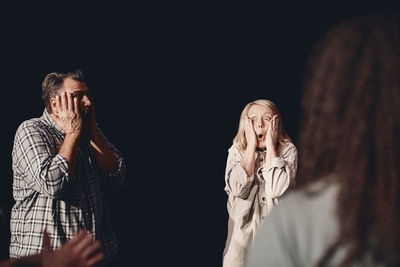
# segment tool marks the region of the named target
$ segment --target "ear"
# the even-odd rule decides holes
[[[52,109],[52,114],[58,115],[58,110],[56,105],[56,101],[55,97],[53,97],[50,99],[51,111]]]

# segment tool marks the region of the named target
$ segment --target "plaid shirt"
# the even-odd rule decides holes
[[[19,257],[39,253],[42,249],[42,241],[43,229],[48,231],[53,249],[59,247],[82,229],[93,233],[96,239],[100,240],[105,258],[105,264],[117,253],[117,244],[108,213],[108,209],[103,190],[104,183],[118,185],[123,182],[125,175],[125,163],[120,153],[104,136],[98,127],[98,131],[107,144],[117,157],[118,167],[111,173],[106,173],[99,168],[92,147],[81,138],[77,162],[74,175],[69,174],[67,160],[58,151],[63,142],[65,134],[45,110],[41,117],[28,120],[22,123],[16,132],[12,154],[13,182],[13,196],[16,202],[12,209],[10,224],[11,231],[10,252],[10,257]]]

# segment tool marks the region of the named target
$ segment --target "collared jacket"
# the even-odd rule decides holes
[[[255,235],[263,220],[269,213],[283,195],[288,192],[288,188],[294,187],[298,161],[297,150],[293,143],[288,142],[280,149],[278,157],[273,158],[269,168],[265,168],[265,163],[266,151],[256,151],[254,174],[249,177],[240,163],[242,155],[234,144],[228,151],[228,156],[225,174],[225,190],[228,196],[227,207],[229,216],[228,227],[228,233],[225,248],[223,254],[223,267],[236,267],[243,266],[246,252],[253,242]]]

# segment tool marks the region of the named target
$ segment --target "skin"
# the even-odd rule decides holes
[[[78,234],[65,243],[63,246],[56,250],[52,250],[50,244],[50,239],[46,231],[43,234],[43,251],[41,254],[9,259],[0,263],[0,267],[23,267],[21,266],[38,267],[90,267],[94,266],[102,260],[104,256],[99,250],[100,248],[100,241],[93,241],[93,235],[91,234],[86,235],[82,229]]]
[[[249,109],[247,116],[244,118],[245,128],[245,134],[247,142],[247,146],[245,152],[241,161],[241,165],[249,176],[253,175],[254,171],[255,155],[256,148],[262,149],[266,149],[266,159],[264,165],[265,168],[269,168],[272,159],[278,155],[277,150],[277,144],[279,124],[279,120],[277,114],[274,114],[269,108],[259,105],[252,105]]]
[[[60,148],[59,153],[65,157],[68,162],[69,171],[72,175],[74,173],[79,149],[79,143],[82,135],[89,139],[91,145],[94,149],[96,158],[100,168],[110,171],[116,168],[117,161],[115,155],[109,148],[101,137],[96,128],[95,115],[95,107],[93,99],[89,96],[89,90],[87,86],[84,82],[76,81],[71,78],[65,78],[62,86],[59,91],[59,94],[55,97],[50,99],[50,103],[53,111],[50,115],[55,122],[65,133],[65,137],[63,143]]]
[[[63,246],[57,250],[50,250],[50,241],[49,237],[45,231],[44,234],[43,242],[42,265],[44,267],[87,267],[94,266],[98,263],[103,259],[103,254],[99,253],[100,245],[100,241],[94,241],[93,233],[86,235],[85,231],[81,230],[76,236],[71,239]]]

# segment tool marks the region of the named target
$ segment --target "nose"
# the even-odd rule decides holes
[[[257,123],[257,127],[260,128],[264,128],[265,125],[264,124],[263,120],[258,120]]]
[[[82,97],[82,98],[81,102],[84,107],[88,107],[92,105],[92,103],[91,98],[85,95]]]

